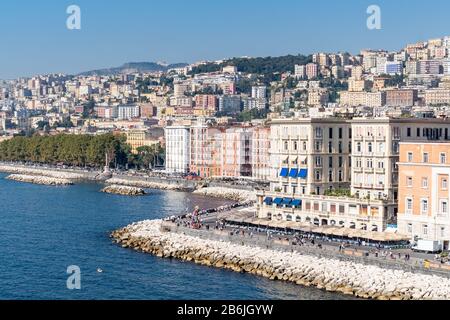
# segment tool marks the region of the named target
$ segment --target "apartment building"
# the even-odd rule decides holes
[[[412,239],[420,239],[441,241],[445,250],[449,250],[450,234],[450,221],[449,212],[450,190],[449,186],[450,172],[450,142],[443,142],[431,141],[426,143],[406,142],[400,144],[399,181],[399,203],[398,226],[400,233],[410,235]]]
[[[270,156],[269,152],[270,146],[270,135],[271,133],[270,126],[257,126],[252,128],[252,175],[253,179],[258,180],[265,181],[269,178],[270,174]]]
[[[126,132],[127,142],[132,148],[132,153],[136,153],[138,152],[138,148],[146,146],[152,146],[157,144],[160,142],[158,138],[152,137],[150,133],[146,130],[130,130]]]
[[[386,104],[386,92],[357,92],[343,91],[340,95],[340,101],[341,105],[353,107],[359,106],[376,107],[380,107]]]
[[[222,135],[222,159],[221,163],[222,167],[222,177],[252,177],[252,135],[251,128],[247,127],[232,127],[225,129]]]
[[[368,119],[355,119],[351,120],[352,136],[352,150],[351,155],[352,161],[351,194],[361,199],[384,200],[387,213],[388,221],[394,223],[397,212],[398,189],[399,177],[398,168],[396,164],[399,160],[399,151],[400,142],[416,141],[422,143],[432,139],[443,140],[448,138],[450,126],[450,121],[441,119],[393,118],[372,118]]]
[[[425,91],[425,101],[427,105],[440,104],[450,104],[450,89],[430,89]]]
[[[224,127],[215,127],[202,122],[200,122],[193,125],[190,130],[191,144],[190,172],[194,173],[203,178],[220,177],[222,176],[222,153],[223,149],[222,144],[222,135],[224,131]]]
[[[419,91],[410,89],[412,90],[406,89],[408,90],[387,90],[386,93],[386,105],[389,106],[395,107],[410,106],[414,106],[415,103],[418,99],[418,92]]]
[[[184,174],[189,173],[190,169],[191,149],[190,131],[190,127],[181,125],[182,126],[170,126],[165,128],[166,154],[166,171],[169,173],[179,173]]]
[[[329,101],[329,93],[327,89],[320,88],[320,89],[309,90],[308,93],[308,105],[313,106],[322,106],[326,105]]]

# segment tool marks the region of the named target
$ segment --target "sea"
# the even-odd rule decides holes
[[[164,259],[122,248],[109,238],[111,232],[137,221],[162,218],[191,211],[197,205],[201,208],[212,208],[231,202],[182,192],[149,190],[149,195],[142,197],[126,197],[101,193],[102,184],[83,183],[65,187],[42,186],[6,180],[6,174],[0,174],[0,299],[13,300],[245,300],[336,300],[351,299],[342,295],[282,282],[278,282],[251,275],[197,265],[193,263]]]

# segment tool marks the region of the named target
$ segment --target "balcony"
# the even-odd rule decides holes
[[[377,168],[376,170],[375,168],[375,173],[380,174],[385,174],[385,169],[383,168]]]
[[[374,169],[372,168],[365,168],[364,171],[366,173],[373,173],[374,171]]]
[[[374,137],[372,136],[366,136],[365,139],[367,141],[374,141]]]
[[[355,141],[359,141],[359,142],[363,141],[363,137],[361,136],[356,136],[353,138]]]
[[[375,139],[377,142],[385,142],[386,141],[386,137],[380,136],[376,136]]]

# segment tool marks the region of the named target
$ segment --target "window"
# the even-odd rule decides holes
[[[333,139],[333,128],[329,128],[329,139]]]
[[[406,213],[408,214],[412,214],[413,206],[413,200],[410,198],[406,198],[405,209],[406,207]]]
[[[322,167],[322,158],[320,156],[316,156],[318,157],[315,157],[315,161],[316,167]]]
[[[371,153],[373,152],[373,146],[371,142],[369,142],[368,145],[368,152]]]
[[[372,159],[368,159],[367,162],[367,163],[366,167],[369,168],[373,168],[373,163]]]
[[[322,151],[322,142],[320,141],[316,141],[315,144],[315,151],[318,152]]]
[[[407,157],[407,161],[409,162],[413,162],[413,153],[412,152],[408,152]]]
[[[408,187],[412,187],[413,183],[413,178],[411,177],[407,177],[406,180],[406,186]]]
[[[440,156],[440,162],[441,164],[445,164],[446,162],[446,153],[441,153]]]
[[[357,144],[357,152],[360,153],[361,151],[361,144],[359,141]]]
[[[339,182],[342,182],[343,180],[343,171],[341,170],[338,171],[338,176]]]
[[[411,223],[407,225],[407,232],[410,234],[412,234],[412,224]]]
[[[384,161],[379,161],[378,164],[378,168],[380,169],[384,169]]]
[[[361,159],[357,159],[356,162],[356,166],[357,168],[361,168],[362,167],[362,163]]]
[[[447,190],[448,184],[447,178],[446,180],[444,177],[441,181],[441,186],[442,190]]]
[[[426,199],[422,199],[421,202],[421,214],[427,214],[428,212],[428,200]]]
[[[320,170],[316,170],[315,172],[315,176],[316,180],[319,180],[317,181],[321,180],[321,171]]]
[[[322,129],[320,128],[315,128],[315,137],[318,138],[322,138],[323,134],[322,136]]]
[[[421,136],[421,130],[422,129],[418,128],[416,130],[416,136],[419,137]]]
[[[296,141],[294,141],[294,150],[297,151],[298,149],[298,142]]]
[[[448,201],[446,200],[441,200],[441,214],[443,215],[447,215],[448,213]]]
[[[328,144],[328,152],[331,153],[333,152],[333,143],[330,141]]]
[[[286,140],[284,143],[284,150],[286,151],[289,149],[288,146],[289,148],[288,143]]]
[[[427,235],[428,233],[428,226],[427,225],[423,225],[422,228],[423,235]]]
[[[329,182],[333,182],[333,170],[329,170],[328,177]]]
[[[343,157],[340,156],[338,159],[338,164],[339,168],[342,168],[343,166]]]
[[[339,139],[343,139],[343,130],[344,129],[340,128],[338,130]]]
[[[407,137],[411,137],[411,128],[407,128]]]
[[[307,143],[305,142],[303,142],[303,151],[306,151],[307,149]]]
[[[378,148],[378,149],[380,153],[384,153],[385,151],[385,143],[383,142],[381,143],[379,143]]]
[[[422,188],[428,188],[428,178],[422,178]]]
[[[423,163],[428,163],[429,161],[429,157],[428,153],[423,153]]]
[[[329,168],[333,168],[333,157],[329,157],[329,161],[328,162],[329,164]]]

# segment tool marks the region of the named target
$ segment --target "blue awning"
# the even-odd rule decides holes
[[[278,205],[280,205],[283,201],[283,199],[281,198],[276,198],[273,202]]]
[[[306,169],[301,169],[299,174],[299,178],[306,179],[308,175],[308,170]]]
[[[292,199],[290,198],[284,198],[282,202],[283,205],[290,205],[292,201]]]
[[[292,178],[297,178],[298,174],[298,169],[291,169],[289,176]]]
[[[297,207],[301,206],[302,202],[302,200],[296,199],[294,199],[291,204],[293,206]]]
[[[289,171],[289,169],[287,168],[283,168],[280,173],[280,176],[283,177],[288,177]]]
[[[267,205],[271,205],[273,201],[273,198],[269,197],[266,197],[264,201],[265,204]]]

